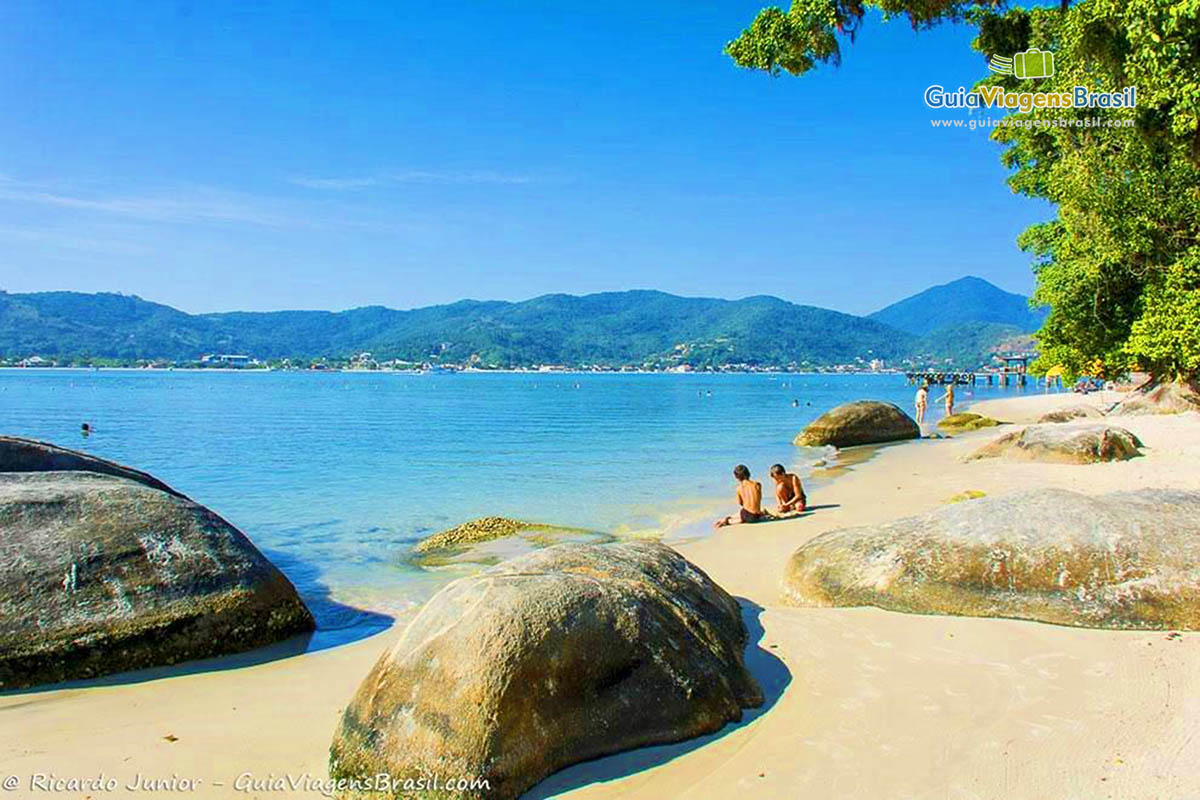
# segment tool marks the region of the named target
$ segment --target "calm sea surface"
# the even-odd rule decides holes
[[[236,524],[287,573],[313,609],[323,630],[343,638],[371,627],[373,618],[353,611],[355,605],[398,613],[420,602],[455,573],[454,569],[422,570],[405,563],[405,555],[416,539],[475,517],[494,514],[620,534],[657,529],[674,538],[702,535],[717,512],[731,512],[732,465],[744,461],[761,480],[773,462],[800,467],[820,454],[800,451],[789,443],[805,423],[837,403],[864,398],[888,400],[910,410],[913,390],[900,375],[689,375],[308,373],[0,370],[0,433],[37,438],[100,455],[150,472]],[[996,395],[1002,390],[977,387],[973,398]],[[79,434],[84,420],[96,429],[88,439]],[[960,403],[973,400],[971,392],[960,390]]]

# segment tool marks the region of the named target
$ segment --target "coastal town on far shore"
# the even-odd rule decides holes
[[[776,365],[736,362],[698,365],[670,357],[646,359],[640,363],[614,364],[585,363],[577,364],[489,364],[475,357],[463,363],[450,363],[433,360],[418,362],[399,359],[377,359],[368,351],[345,357],[295,358],[260,358],[245,354],[203,354],[192,360],[144,359],[32,356],[24,358],[0,358],[0,368],[37,368],[185,370],[308,371],[375,371],[421,373],[490,372],[565,373],[829,373],[963,374],[996,375],[1024,373],[1026,363],[1036,357],[1036,353],[1023,351],[992,355],[989,363],[973,365],[922,362],[906,359],[898,364],[889,364],[883,359],[864,357],[842,364],[814,364],[807,361]]]

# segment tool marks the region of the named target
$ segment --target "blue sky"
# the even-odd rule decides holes
[[[980,131],[931,129],[933,112],[921,100],[928,84],[971,85],[986,69],[965,26],[913,33],[904,22],[869,21],[839,68],[823,68],[803,78],[773,78],[735,68],[720,48],[753,18],[760,2],[531,2],[387,3],[62,2],[8,0],[0,12],[0,287],[12,292],[60,289],[130,292],[190,311],[351,307],[378,303],[403,309],[462,298],[521,299],[544,293],[654,288],[681,294],[735,297],[761,293],[860,314],[929,286],[972,273],[1024,294],[1033,286],[1027,257],[1015,247],[1015,236],[1049,209],[1008,191],[999,148]]]

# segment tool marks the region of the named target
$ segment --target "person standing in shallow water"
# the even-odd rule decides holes
[[[922,383],[916,394],[914,402],[916,413],[916,421],[923,424],[928,402],[928,383]]]
[[[945,393],[942,398],[945,402],[945,413],[947,417],[952,416],[954,412],[955,396],[955,386],[953,382],[946,385]]]
[[[718,528],[737,524],[758,522],[771,518],[762,509],[762,488],[761,483],[751,480],[751,473],[745,465],[739,464],[733,469],[733,474],[738,483],[736,494],[736,499],[739,505],[739,514],[717,520],[714,526]]]

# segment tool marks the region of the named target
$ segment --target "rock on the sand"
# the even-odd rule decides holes
[[[794,440],[794,444],[800,446],[818,446],[831,445],[839,448],[860,445],[915,439],[920,438],[920,429],[916,422],[894,404],[875,401],[856,401],[838,406],[817,418]]]
[[[962,432],[997,426],[1003,423],[992,418],[969,412],[962,412],[945,417],[938,422],[938,428],[952,432]]]
[[[1099,424],[1077,425],[1059,425],[1050,424],[1029,426],[1000,437],[980,448],[970,455],[968,460],[1002,457],[1009,460],[1077,464],[1083,464],[1130,459],[1139,455],[1142,442],[1127,429]]]
[[[514,798],[556,770],[573,763],[645,745],[678,741],[712,732],[741,717],[742,708],[762,704],[762,692],[742,664],[747,635],[737,602],[692,564],[663,544],[641,542],[603,545],[560,545],[524,555],[448,585],[426,604],[395,645],[378,660],[345,711],[331,746],[330,773],[337,779],[385,773],[400,781],[428,774],[486,779],[489,788],[455,795],[470,798]]]
[[[1096,407],[1083,404],[1070,406],[1045,413],[1038,420],[1039,424],[1054,423],[1064,423],[1084,419],[1100,418],[1105,415]]]
[[[877,526],[845,529],[822,534],[796,550],[785,569],[784,592],[790,603],[808,606],[872,606],[895,611],[1027,619],[1073,626],[1120,629],[1200,629],[1200,492],[1145,490],[1090,496],[1060,489],[1039,489],[1001,497],[979,499]]]
[[[313,619],[286,578],[239,531],[211,511],[183,497],[129,479],[90,472],[58,471],[0,473],[0,689],[11,689],[243,651],[312,630]]]
[[[45,442],[17,437],[0,436],[0,473],[17,472],[84,471],[126,478],[156,489],[173,494],[179,493],[148,473],[85,453],[64,448]]]
[[[1163,382],[1133,391],[1110,411],[1110,415],[1144,415],[1185,413],[1191,411],[1200,411],[1200,389],[1195,385],[1180,381]]]

